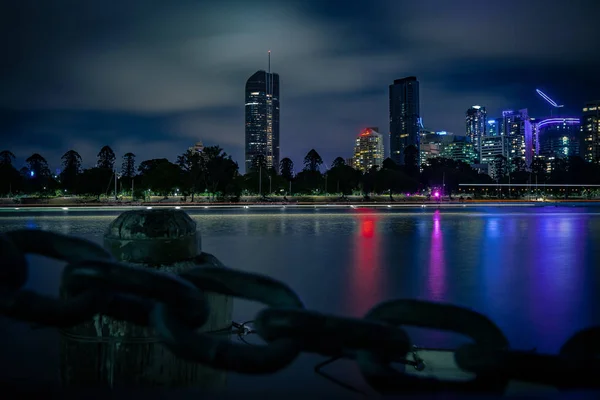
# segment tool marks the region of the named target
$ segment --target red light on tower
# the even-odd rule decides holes
[[[368,136],[371,132],[372,131],[368,128],[364,130],[363,131],[360,135],[361,136]]]

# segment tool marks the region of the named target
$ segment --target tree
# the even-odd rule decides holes
[[[398,170],[399,166],[390,158],[389,157],[385,159],[382,164],[382,169],[391,170]]]
[[[311,149],[307,154],[304,159],[304,170],[307,171],[315,172],[319,172],[319,168],[323,163],[323,161],[321,157],[317,152],[315,149]]]
[[[419,174],[419,152],[417,147],[411,144],[407,146],[404,150],[404,169],[408,176],[416,178]]]
[[[543,182],[545,178],[547,173],[547,169],[546,162],[542,159],[538,157],[535,157],[532,161],[531,166],[531,170],[533,174],[537,179],[537,181],[542,182]]]
[[[78,177],[77,190],[79,194],[92,195],[99,199],[102,194],[106,194],[113,178],[113,172],[107,168],[100,168],[97,167],[84,170]]]
[[[511,171],[514,172],[523,172],[527,170],[527,165],[525,161],[522,157],[514,157],[511,161]]]
[[[11,151],[7,150],[2,150],[4,151],[0,151],[0,165],[12,165],[13,160],[16,158],[14,154]]]
[[[341,157],[336,157],[332,163],[332,168],[340,167],[345,166],[346,166],[346,164],[345,160]]]
[[[496,180],[498,181],[502,178],[507,174],[508,165],[506,156],[501,155],[496,155],[493,160],[492,162],[492,166]]]
[[[61,157],[63,169],[60,175],[61,179],[62,187],[70,191],[74,190],[76,187],[78,182],[77,178],[81,171],[81,164],[82,160],[81,156],[77,152],[73,150],[69,150]]]
[[[31,176],[34,178],[39,178],[46,177],[50,176],[50,171],[46,159],[39,154],[35,153],[25,160],[28,165],[29,171],[34,173]]]
[[[194,150],[189,149],[177,158],[177,163],[182,170],[183,171],[182,184],[183,191],[185,195],[191,194],[191,201],[194,202],[194,196],[198,189],[199,189],[203,182],[204,159],[201,154]]]
[[[181,185],[181,170],[178,165],[172,163],[165,159],[162,159],[161,161],[154,164],[153,167],[148,170],[144,173],[142,182],[145,187],[165,197],[174,191],[174,189]]]
[[[375,190],[380,193],[388,191],[390,199],[393,202],[393,194],[407,192],[411,193],[417,190],[418,186],[418,180],[408,176],[394,161],[388,158],[383,163],[381,169],[377,173],[375,184]]]
[[[0,194],[11,194],[17,192],[21,187],[22,179],[19,173],[16,169],[12,164],[13,160],[15,159],[15,155],[11,152],[6,150],[0,152]]]
[[[294,174],[294,166],[293,161],[289,158],[285,157],[287,158],[283,158],[280,162],[280,175],[288,181],[292,181]]]
[[[335,187],[335,192],[339,193],[343,196],[352,194],[353,190],[358,187],[359,183],[360,183],[361,173],[345,163],[342,157],[337,157],[332,163],[332,168],[327,172],[328,182],[328,187]]]
[[[115,153],[113,151],[109,146],[105,145],[100,151],[97,156],[97,168],[104,168],[108,169],[113,170],[114,166],[114,163],[116,159]]]
[[[135,175],[135,154],[128,152],[123,156],[123,160],[121,170],[121,176],[125,178],[133,178]]]
[[[205,161],[204,176],[206,188],[212,196],[219,195],[224,196],[228,194],[233,194],[237,197],[239,194],[239,186],[236,185],[236,179],[238,176],[238,164],[231,159],[231,156],[227,155],[220,146],[209,146],[204,149]]]

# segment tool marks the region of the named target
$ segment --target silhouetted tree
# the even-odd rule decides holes
[[[108,192],[113,176],[113,171],[107,168],[101,168],[95,167],[93,168],[85,169],[82,173],[78,175],[78,179],[77,190],[78,194],[82,194],[94,196],[99,200],[100,196]]]
[[[133,178],[135,175],[135,154],[128,152],[123,156],[123,160],[121,170],[121,176],[125,178]]]
[[[33,177],[46,177],[50,175],[50,171],[46,159],[39,154],[35,153],[25,160],[28,165],[29,171],[33,171]]]
[[[304,159],[304,171],[318,172],[320,167],[323,163],[323,161],[321,157],[315,149],[311,149],[307,154]]]
[[[72,191],[76,189],[78,182],[78,176],[81,172],[81,166],[82,160],[81,156],[77,152],[73,150],[69,150],[61,157],[63,169],[60,175],[62,188]]]
[[[399,166],[389,157],[385,159],[382,164],[382,169],[392,170],[396,170],[399,169]]]
[[[356,170],[350,166],[346,164],[342,157],[337,157],[332,163],[332,168],[327,171],[328,181],[328,186],[334,191],[341,194],[343,198],[344,196],[352,194],[353,190],[359,186],[362,176],[361,172]]]
[[[498,181],[504,177],[508,172],[508,164],[507,159],[505,156],[501,155],[496,155],[493,160],[492,162],[492,166],[496,180]]]
[[[114,169],[114,164],[116,157],[114,152],[109,146],[105,145],[101,149],[97,156],[97,167],[99,168]]]
[[[333,160],[332,165],[331,164],[332,169],[338,167],[346,166],[346,164],[345,160],[341,157],[338,157]]]
[[[179,166],[168,161],[167,159],[156,163],[148,170],[144,174],[142,180],[144,186],[154,192],[166,197],[181,185],[181,178],[182,172]]]
[[[282,177],[288,181],[288,182],[292,180],[294,175],[294,166],[293,161],[289,158],[285,157],[287,158],[283,158],[280,162],[280,173]]]
[[[7,150],[2,150],[4,151],[0,151],[0,165],[12,165],[13,160],[16,158],[14,154],[11,151]]]
[[[537,179],[538,182],[542,182],[545,180],[547,173],[547,169],[546,162],[538,157],[536,157],[532,160],[531,167],[531,171],[534,177],[534,178],[538,178]],[[534,179],[534,183],[535,181],[536,179]]]
[[[205,158],[199,153],[192,149],[188,149],[187,151],[178,157],[177,162],[183,173],[182,187],[185,195],[191,195],[191,201],[194,202],[195,193],[202,188],[204,180],[202,175],[205,167]]]
[[[220,146],[209,146],[204,149],[205,161],[205,165],[204,176],[206,188],[212,196],[220,195],[222,196],[231,195],[238,197],[241,190],[235,179],[238,177],[238,164],[231,159],[231,156],[227,155]]]
[[[12,163],[15,158],[14,154],[8,150],[0,151],[0,195],[10,194],[14,194],[22,189],[22,178]]]

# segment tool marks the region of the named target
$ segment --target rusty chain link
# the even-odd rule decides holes
[[[55,233],[33,230],[19,230],[0,234],[0,314],[19,320],[60,328],[75,326],[99,314],[154,328],[165,346],[178,356],[213,368],[249,374],[273,373],[291,364],[301,352],[311,352],[330,357],[355,359],[367,383],[378,392],[384,394],[443,392],[450,393],[504,393],[510,380],[516,380],[553,386],[562,390],[574,388],[599,388],[600,382],[594,377],[600,370],[600,327],[586,328],[568,340],[556,356],[511,349],[503,332],[488,318],[476,312],[452,305],[415,300],[396,300],[377,305],[362,319],[344,318],[306,310],[299,296],[285,284],[266,276],[219,267],[197,267],[177,275],[139,268],[118,262],[103,248],[89,241]],[[474,343],[461,346],[454,351],[454,360],[460,370],[476,374],[471,381],[445,381],[406,373],[409,367],[419,371],[428,366],[418,356],[404,328],[410,326],[455,332],[470,337]],[[269,306],[258,313],[254,321],[255,331],[267,344],[260,346],[243,346],[209,333],[195,332],[207,321],[210,311],[204,293],[217,293],[259,302]],[[23,288],[28,278],[27,254],[36,254],[67,262],[61,277],[61,289],[74,295],[68,299],[49,297]],[[238,324],[240,332],[248,327]]]

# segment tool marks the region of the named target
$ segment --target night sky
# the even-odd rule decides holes
[[[72,148],[82,155],[85,167],[94,166],[99,148],[110,144],[119,159],[127,152],[134,152],[139,160],[164,157],[173,160],[198,140],[223,147],[243,167],[245,80],[257,70],[267,68],[267,51],[272,50],[272,71],[281,74],[281,157],[290,156],[299,167],[306,152],[314,147],[329,164],[336,156],[351,157],[353,140],[361,128],[378,125],[386,136],[385,146],[388,153],[388,85],[396,78],[417,75],[421,86],[421,113],[426,128],[464,134],[464,113],[472,104],[487,106],[489,116],[497,116],[503,108],[529,108],[531,116],[547,116],[550,107],[534,93],[537,87],[565,106],[563,113],[579,115],[584,102],[600,98],[600,0],[533,0],[471,1],[455,0],[385,1],[323,0],[235,1],[71,0],[16,0],[0,4],[0,42],[3,55],[0,60],[0,147],[15,152],[19,169],[34,151],[46,157],[53,170],[60,166],[60,155]]]

